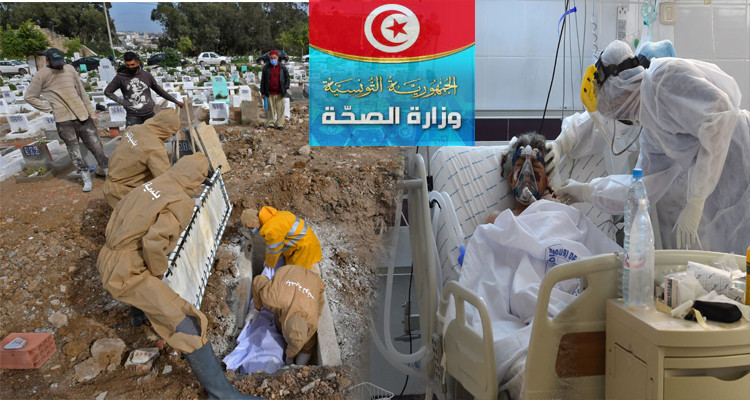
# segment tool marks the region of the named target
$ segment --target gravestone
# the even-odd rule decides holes
[[[248,84],[254,84],[256,80],[256,78],[255,74],[251,72],[247,72],[245,75],[245,79]]]
[[[96,85],[97,89],[103,90],[107,87],[108,83],[102,80],[100,80],[96,82]]]
[[[252,99],[251,90],[249,86],[245,85],[241,85],[240,87],[239,85],[239,93],[240,101],[252,101]]]
[[[177,92],[169,92],[169,94],[175,98],[177,100],[181,102],[183,97],[181,93]],[[166,101],[167,105],[166,106],[167,108],[176,109],[176,104],[170,101]]]
[[[209,122],[211,125],[226,124],[228,123],[229,112],[229,108],[227,103],[220,101],[214,101],[210,103],[210,120]]]
[[[81,58],[80,54],[78,52],[74,52],[73,57],[73,61],[75,61]]]
[[[285,107],[284,116],[288,122],[289,119],[290,121],[291,116],[290,111],[290,99],[287,97],[285,97],[284,100]]]
[[[51,154],[46,144],[41,144],[36,142],[21,148],[21,152],[27,169],[35,169],[44,168],[50,171],[54,167]]]
[[[240,106],[241,112],[242,124],[247,125],[253,122],[258,120],[260,115],[260,108],[257,102],[245,100],[242,101]]]
[[[169,82],[165,82],[163,86],[164,90],[169,92],[174,90],[174,86],[173,83]]]
[[[223,76],[217,76],[212,79],[212,87],[213,91],[214,101],[219,101],[224,102],[228,104],[229,102],[229,92],[227,86],[227,82]]]
[[[92,101],[96,104],[101,104],[105,106],[106,106],[107,100],[106,96],[98,95],[94,96],[92,96]]]
[[[87,68],[86,64],[80,64],[79,67],[80,72],[86,72],[88,71]]]
[[[240,107],[240,96],[236,95],[232,95],[231,98],[231,107]]]
[[[247,72],[248,69],[246,65],[242,65],[241,68],[241,72],[243,73]]]
[[[125,109],[122,105],[109,106],[110,118],[111,122],[120,122],[125,123],[127,114]]]
[[[11,104],[15,103],[16,97],[14,93],[12,92],[3,92],[3,98],[6,102],[7,104]]]
[[[182,76],[181,78],[182,82],[186,83],[188,82],[192,82],[192,77],[188,76]]]
[[[230,72],[236,72],[236,70],[237,70],[235,65],[231,65],[230,70]]]
[[[106,82],[107,84],[112,81],[116,74],[114,67],[109,59],[104,58],[100,60],[98,71],[102,81]]]
[[[231,81],[234,83],[239,83],[239,73],[235,71],[236,72],[232,72],[231,77]]]
[[[11,133],[18,132],[27,132],[30,128],[28,119],[25,114],[17,114],[13,115],[8,115],[7,119],[10,125]]]
[[[0,114],[8,114],[9,112],[9,107],[6,101],[2,98],[0,98]]]
[[[45,116],[43,120],[43,128],[45,131],[50,130],[55,130],[56,132],[56,122],[54,118],[54,116]]]

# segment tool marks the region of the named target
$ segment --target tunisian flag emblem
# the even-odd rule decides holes
[[[359,61],[388,63],[421,61],[439,58],[459,52],[474,44],[474,0],[446,0],[374,1],[326,0],[310,0],[310,46],[325,53],[342,58]]]

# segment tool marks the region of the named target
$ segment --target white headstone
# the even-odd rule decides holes
[[[224,124],[228,123],[229,109],[229,104],[222,102],[210,102],[210,119],[209,123],[213,125],[220,124]]]
[[[96,85],[97,89],[105,89],[108,84],[108,83],[102,80],[100,80],[96,82]]]
[[[115,77],[116,73],[114,68],[110,60],[106,58],[100,60],[99,69],[98,67],[99,74],[102,80],[103,81],[109,83]]]
[[[255,83],[255,74],[251,72],[246,72],[244,76],[246,81],[248,84],[252,84]]]
[[[235,65],[231,65],[230,70],[230,72],[236,72],[237,70],[236,66]]]
[[[16,97],[14,93],[9,91],[10,92],[3,92],[3,98],[8,104],[12,104],[16,102],[15,101]]]
[[[92,101],[97,104],[107,105],[106,104],[107,100],[106,96],[96,95],[98,96],[92,96]]]
[[[173,96],[176,100],[181,101],[183,97],[181,93],[177,92],[169,92],[169,94]],[[167,108],[176,109],[176,104],[171,102],[172,101],[167,101]]]
[[[249,62],[252,63],[253,63],[254,59],[253,55],[249,55]]]
[[[115,105],[117,106],[113,106],[109,107],[110,116],[110,120],[113,122],[126,122],[126,118],[127,114],[126,111],[124,107],[120,105]]]
[[[43,121],[44,123],[44,130],[56,130],[56,123],[54,117],[55,116],[45,116]]]
[[[240,96],[236,95],[232,95],[230,96],[231,100],[231,106],[234,107],[240,107],[241,99],[240,101]]]
[[[91,77],[90,80],[92,83],[100,81],[99,80],[99,78],[97,77]]]
[[[0,92],[6,92],[10,91],[10,87],[7,85],[3,86],[0,86]]]
[[[189,76],[182,76],[181,78],[182,82],[192,82],[192,78]]]
[[[164,83],[163,87],[166,91],[170,91],[174,90],[174,86],[173,83],[169,82],[165,82],[167,83]]]
[[[289,65],[288,64],[287,69],[290,75],[294,75],[295,69],[296,68],[292,65]]]
[[[10,125],[11,133],[16,132],[25,131],[29,131],[29,123],[26,114],[17,114],[15,115],[8,115],[7,119]]]
[[[9,107],[7,103],[4,99],[0,99],[0,114],[2,114],[4,115],[9,113]]]
[[[290,99],[287,97],[285,97],[284,99],[285,107],[284,116],[288,121],[291,117],[290,110]]]
[[[79,53],[78,52],[74,52],[73,57],[73,61],[75,61],[81,58]]]
[[[239,87],[239,94],[240,102],[243,101],[252,101],[251,92],[250,87],[246,85],[242,85],[240,86]]]

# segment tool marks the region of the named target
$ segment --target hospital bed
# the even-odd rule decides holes
[[[428,379],[428,397],[433,392],[443,399],[453,399],[463,389],[477,399],[507,398],[507,393],[499,393],[493,345],[493,334],[485,300],[457,282],[460,271],[458,260],[460,246],[467,244],[477,226],[485,221],[492,210],[502,210],[513,205],[513,197],[505,180],[500,178],[500,157],[506,146],[443,147],[431,157],[433,191],[428,193],[426,169],[422,155],[414,155],[408,162],[409,177],[404,184],[408,191],[411,250],[414,264],[414,275],[419,303],[421,337],[427,342],[423,367]],[[607,298],[618,298],[619,269],[623,254],[612,253],[570,263],[550,270],[541,284],[528,351],[523,369],[523,397],[528,399],[573,398],[604,398],[605,335],[605,306]],[[562,177],[586,182],[608,173],[602,156],[592,156],[577,160],[564,160],[558,168]],[[706,252],[660,251],[656,253],[657,275],[682,269],[689,260],[708,264],[723,254]],[[581,278],[583,292],[562,312],[551,320],[547,315],[550,294],[556,283],[572,278]],[[607,215],[587,204],[575,205],[611,239],[617,236],[617,224]],[[466,321],[467,306],[475,308],[482,322],[481,332],[473,329]],[[456,313],[447,313],[453,306]]]

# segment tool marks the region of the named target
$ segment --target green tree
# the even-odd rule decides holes
[[[309,29],[307,25],[299,25],[282,33],[278,41],[285,49],[288,49],[287,53],[294,54],[300,54],[300,58],[304,54],[308,47],[309,41]]]
[[[185,55],[195,55],[193,51],[195,47],[192,42],[188,36],[183,35],[182,37],[181,35],[177,44],[177,50]]]
[[[70,38],[78,38],[82,43],[96,52],[110,54],[104,7],[111,8],[111,3],[53,2],[9,2],[0,3],[0,26],[9,25],[14,28],[18,27],[25,21],[30,20],[41,27]],[[110,14],[109,22],[113,33],[117,30]],[[114,35],[112,40],[116,44],[120,42]]]
[[[13,30],[8,24],[5,29],[0,30],[0,47],[3,57],[10,58],[24,58],[35,55],[40,51],[44,50],[48,47],[49,43],[45,35],[40,31],[34,27],[31,21],[26,21],[21,24],[17,30]]]
[[[67,49],[66,55],[69,56],[73,56],[74,53],[79,52],[81,51],[82,45],[80,39],[76,37],[77,38],[70,39],[67,41],[65,45]]]
[[[176,67],[181,65],[181,56],[174,48],[168,47],[163,50],[165,54],[165,60],[158,64],[164,68]]]

